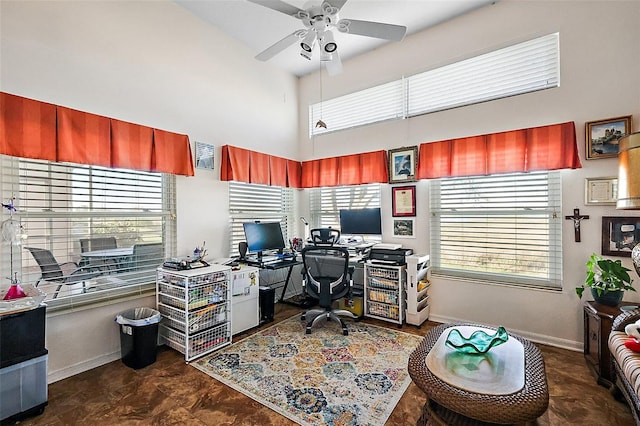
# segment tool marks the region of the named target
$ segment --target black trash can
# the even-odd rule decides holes
[[[156,360],[157,351],[158,329],[161,316],[157,310],[145,307],[139,307],[125,311],[116,316],[115,320],[120,326],[121,354],[122,360],[125,365],[134,369],[139,369],[154,363]]]

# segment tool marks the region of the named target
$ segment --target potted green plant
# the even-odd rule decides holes
[[[586,287],[590,287],[593,296],[595,301],[602,304],[612,306],[617,306],[622,299],[625,290],[637,291],[631,286],[632,280],[628,272],[631,270],[621,265],[621,260],[615,260],[605,259],[594,253],[586,263],[587,269],[587,274],[585,283],[575,289],[578,296],[581,297]]]

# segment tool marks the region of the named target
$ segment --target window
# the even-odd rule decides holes
[[[400,118],[404,118],[541,90],[559,86],[560,73],[559,50],[559,33],[554,33],[421,73],[399,80],[310,105],[309,110],[309,136]],[[320,118],[327,124],[327,128],[314,126]]]
[[[310,210],[311,218],[310,220],[311,228],[324,227],[331,227],[336,229],[340,229],[339,216],[340,209],[354,209],[373,208],[380,207],[380,184],[367,184],[365,185],[358,185],[334,187],[330,187],[312,188],[310,192]],[[380,241],[382,237],[371,236],[367,236],[367,240]]]
[[[314,104],[309,106],[309,136],[317,135],[330,132],[354,127],[371,123],[404,117],[403,80],[399,80]],[[314,126],[320,119],[327,124],[327,128]]]
[[[525,285],[547,288],[561,288],[561,222],[559,214],[561,210],[561,186],[559,172],[539,172],[535,173],[485,176],[433,180],[430,186],[431,196],[431,258],[435,273],[456,277],[483,280],[508,284]]]
[[[18,212],[15,216],[20,222],[27,235],[22,247],[13,247],[13,257],[22,260],[22,283],[37,284],[39,289],[47,294],[47,303],[51,308],[77,306],[81,304],[141,293],[155,288],[155,269],[166,257],[174,255],[176,242],[175,218],[175,178],[170,175],[75,164],[59,163],[1,156],[2,193],[16,198]],[[33,253],[25,248],[46,249],[55,257],[56,264],[45,263],[44,268],[59,268],[65,275],[81,267],[83,281],[69,280],[60,287],[55,277],[42,281],[43,270],[38,264]],[[89,251],[117,248],[121,251],[117,257],[113,252],[90,258]],[[7,248],[4,248],[3,258],[7,258]]]
[[[294,190],[290,188],[233,182],[229,182],[230,245],[229,250],[230,256],[237,255],[239,242],[245,241],[243,223],[259,221],[264,222],[280,222],[285,244],[295,235],[296,229],[294,209],[295,202],[294,197]]]

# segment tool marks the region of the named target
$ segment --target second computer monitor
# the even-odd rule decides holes
[[[340,210],[340,230],[343,235],[382,235],[381,216],[381,208],[367,208],[365,209],[360,209]]]

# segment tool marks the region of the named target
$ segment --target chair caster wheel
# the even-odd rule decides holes
[[[310,329],[306,329],[305,334],[311,334],[311,330]]]
[[[304,315],[301,315],[301,321],[304,321],[306,319],[306,315],[302,314]]]
[[[343,330],[342,334],[345,336],[349,335],[348,334],[348,330]]]

